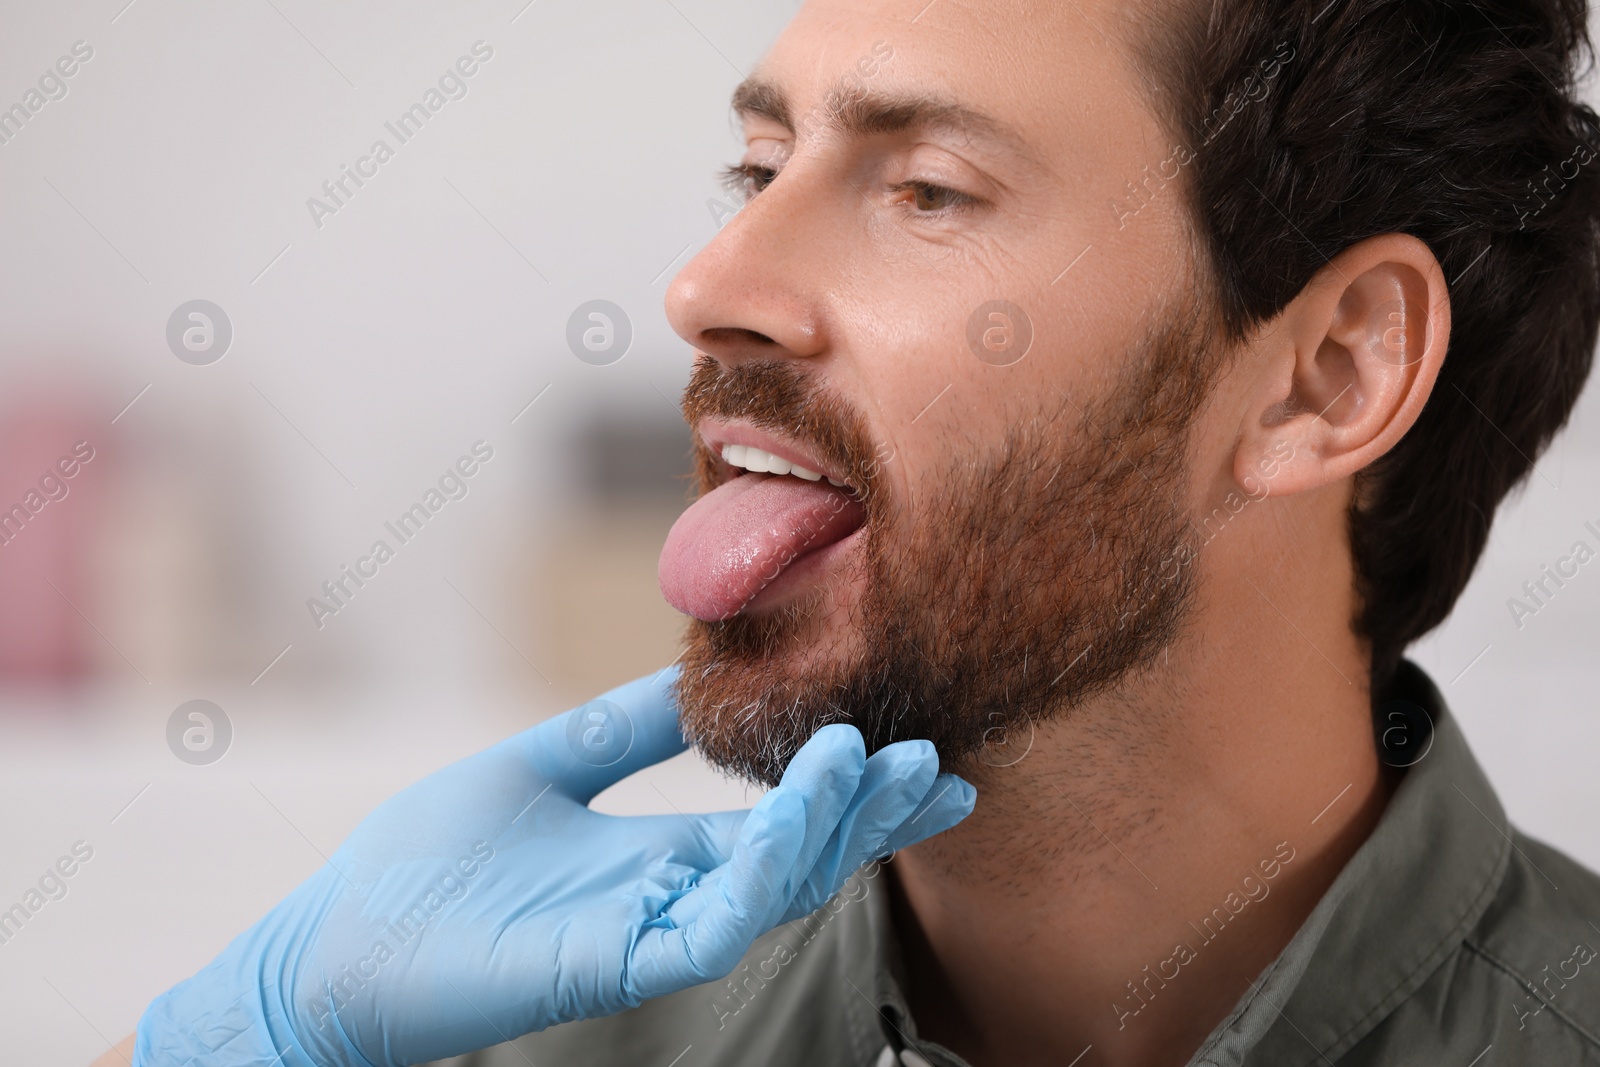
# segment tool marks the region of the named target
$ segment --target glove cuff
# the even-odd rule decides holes
[[[138,1023],[132,1067],[319,1067],[295,1034],[276,988],[252,971],[228,965],[230,952],[152,1001]],[[225,1000],[230,990],[238,993]]]

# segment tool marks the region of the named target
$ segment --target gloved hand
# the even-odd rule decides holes
[[[937,758],[929,741],[897,742],[866,759],[860,732],[842,723],[823,727],[801,748],[782,779],[753,809],[703,815],[611,816],[590,811],[587,803],[608,785],[684,750],[670,689],[676,673],[666,671],[628,684],[425,778],[375,809],[322,867],[200,972],[156,999],[139,1022],[134,1067],[405,1065],[461,1054],[565,1021],[614,1013],[656,997],[726,975],[762,932],[819,908],[862,863],[947,829],[971,812],[976,792],[966,781],[937,773]]]

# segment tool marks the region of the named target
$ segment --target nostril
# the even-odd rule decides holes
[[[715,346],[727,346],[755,344],[766,346],[776,346],[776,342],[766,335],[750,329],[739,327],[711,327],[701,331],[702,348],[709,348]]]

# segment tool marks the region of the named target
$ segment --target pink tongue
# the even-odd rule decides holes
[[[679,517],[666,539],[659,565],[659,582],[665,598],[680,611],[706,621],[726,619],[738,613],[788,565],[800,557],[843,539],[862,525],[864,517],[859,501],[825,481],[809,482],[796,477],[753,473],[737,476],[699,499]]]

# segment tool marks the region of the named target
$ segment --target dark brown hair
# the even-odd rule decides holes
[[[1444,270],[1454,325],[1437,384],[1417,422],[1394,449],[1359,475],[1349,526],[1360,601],[1353,627],[1371,645],[1374,691],[1388,681],[1406,646],[1445,619],[1482,553],[1495,509],[1567,419],[1589,372],[1600,314],[1600,177],[1590,165],[1600,147],[1600,119],[1574,95],[1580,59],[1591,55],[1584,0],[1187,0],[1179,13],[1157,12],[1162,33],[1143,37],[1143,61],[1170,129],[1195,157],[1182,184],[1229,342],[1275,316],[1331,257],[1359,240],[1385,233],[1408,233],[1427,243]]]

